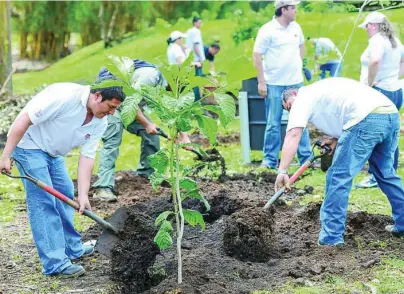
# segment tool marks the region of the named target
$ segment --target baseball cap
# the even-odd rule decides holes
[[[184,38],[186,37],[185,34],[181,33],[183,32],[177,31],[173,31],[170,35],[171,42],[172,42],[180,38]]]
[[[300,4],[301,1],[297,0],[276,0],[274,4],[275,10],[277,10],[279,8],[286,6],[292,5],[296,5]]]
[[[366,25],[370,23],[379,24],[377,23],[382,23],[385,19],[386,18],[384,14],[381,13],[376,11],[377,12],[373,12],[367,15],[364,22],[357,27],[362,28],[366,28]]]

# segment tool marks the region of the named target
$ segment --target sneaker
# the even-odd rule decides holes
[[[63,278],[75,278],[80,276],[84,274],[85,273],[85,269],[82,266],[74,264],[72,264],[66,268],[61,272],[59,274],[60,277]]]
[[[373,175],[372,175],[367,178],[363,180],[359,183],[355,185],[355,188],[373,188],[378,187],[378,184]]]
[[[387,225],[385,228],[386,231],[392,233],[394,236],[399,237],[404,237],[404,230],[403,232],[399,232],[395,231],[395,229],[394,225]]]
[[[102,201],[107,202],[117,202],[117,198],[114,194],[111,189],[107,188],[97,188],[93,196],[93,199]]]
[[[343,248],[344,246],[344,242],[339,242],[335,244],[330,244],[324,243],[320,241],[318,241],[318,245],[321,246],[333,247],[338,248]]]

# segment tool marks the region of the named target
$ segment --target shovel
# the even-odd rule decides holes
[[[322,157],[331,152],[331,149],[327,146],[321,146],[321,142],[320,141],[316,141],[313,147],[312,154],[308,159],[295,173],[290,179],[290,184],[294,183],[301,174],[317,159]],[[274,194],[265,205],[263,209],[268,209],[285,191],[285,187],[282,187],[279,191]],[[325,150],[326,151],[322,154],[315,156],[314,153],[314,149],[316,146]]]
[[[94,213],[86,209],[84,210],[83,214],[93,220],[99,224],[105,229],[96,244],[96,248],[100,253],[110,257],[111,255],[111,251],[115,244],[118,240],[118,235],[123,228],[127,219],[129,214],[127,208],[120,208],[113,214],[109,222],[106,221]],[[12,162],[16,162],[21,168],[24,174],[20,176],[14,176],[8,173],[3,170],[2,173],[7,176],[12,178],[23,179],[28,180],[39,187],[57,198],[73,208],[77,211],[79,210],[79,204],[53,188],[47,185],[43,182],[33,177],[28,173],[26,171],[21,163],[16,158],[11,158]]]

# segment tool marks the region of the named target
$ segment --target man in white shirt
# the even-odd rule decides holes
[[[204,46],[203,44],[202,37],[200,29],[202,22],[199,17],[193,17],[193,27],[187,31],[186,46],[194,52],[194,62],[200,63],[200,66],[197,65],[195,66],[196,76],[202,76],[202,67],[205,60]],[[195,97],[195,101],[200,100],[200,92],[198,87],[195,87],[194,90]]]
[[[100,88],[100,80],[91,87],[72,83],[58,83],[49,86],[32,98],[18,116],[10,128],[7,141],[0,159],[0,171],[11,172],[11,156],[17,159],[33,177],[37,178],[70,198],[74,200],[74,188],[64,162],[64,156],[73,148],[81,147],[80,157],[78,165],[78,199],[81,214],[86,209],[91,209],[88,197],[88,193],[97,149],[100,139],[107,127],[107,115],[114,113],[125,97],[121,87]],[[69,206],[27,180],[22,180],[25,188],[29,219],[34,241],[43,267],[43,272],[46,276],[59,274],[65,277],[74,277],[84,274],[85,270],[82,266],[70,263],[75,259],[92,254],[95,249],[91,246],[83,246],[80,235],[74,228],[73,215],[75,210]],[[20,169],[20,175],[24,172]]]
[[[282,112],[281,93],[286,89],[300,87],[303,85],[302,64],[302,59],[304,55],[304,38],[303,33],[299,25],[295,21],[296,11],[296,6],[301,1],[289,0],[277,0],[275,3],[275,17],[260,28],[254,46],[254,64],[258,72],[258,93],[265,99],[267,123],[264,141],[264,158],[262,162],[262,167],[266,167],[274,169],[278,166],[278,157],[281,146],[281,124]],[[298,158],[300,163],[303,164],[311,154],[309,132],[305,129],[298,151]]]
[[[342,65],[342,55],[340,51],[332,41],[331,39],[327,38],[312,38],[308,37],[308,41],[312,43],[315,47],[315,53],[314,57],[317,61],[321,57],[327,57],[331,54],[338,58],[332,59],[333,58],[327,59],[325,63],[321,64],[317,68],[317,63],[315,71],[319,68],[321,72],[319,77],[323,80],[326,76],[327,71],[331,77],[336,77],[341,75]]]
[[[400,130],[400,118],[396,107],[389,99],[378,91],[356,81],[344,78],[329,78],[300,89],[288,89],[283,94],[283,106],[290,114],[281,161],[275,185],[276,190],[285,185],[289,190],[288,168],[297,149],[303,130],[309,122],[329,136],[323,143],[331,148],[335,152],[332,165],[327,172],[326,181],[325,198],[320,211],[321,229],[319,237],[319,244],[332,246],[344,243],[343,235],[345,226],[349,195],[352,185],[353,178],[359,173],[368,160],[381,190],[386,194],[391,205],[394,224],[387,226],[386,230],[397,236],[404,236],[404,192],[401,180],[397,175],[393,166],[395,149],[399,138]]]

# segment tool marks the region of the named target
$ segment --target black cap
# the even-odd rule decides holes
[[[196,15],[193,19],[193,24],[200,20],[202,19],[197,16]]]

